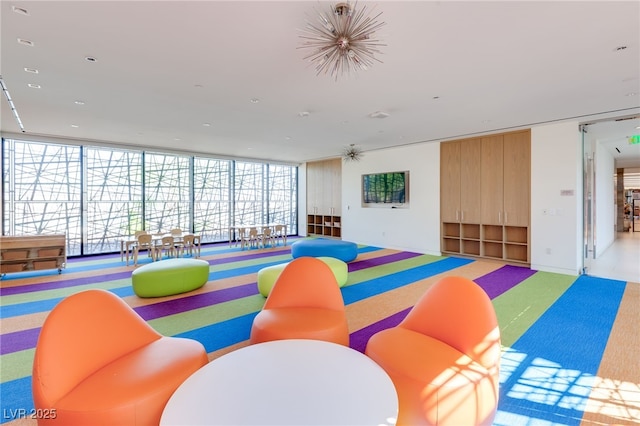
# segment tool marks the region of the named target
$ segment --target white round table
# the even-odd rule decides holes
[[[364,354],[344,346],[323,341],[299,339],[274,341],[247,346],[224,355],[212,361],[189,377],[176,391],[167,403],[161,418],[160,425],[252,425],[350,425],[393,425],[397,416],[398,402],[394,385],[384,370]]]

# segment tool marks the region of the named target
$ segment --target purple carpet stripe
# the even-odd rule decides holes
[[[248,284],[238,286],[226,289],[217,290],[210,292],[166,301],[134,308],[137,313],[147,321],[169,315],[176,314],[233,300],[258,294],[256,281]]]
[[[524,267],[506,265],[490,273],[476,279],[474,281],[483,288],[490,298],[492,299],[502,294],[515,286],[524,280],[535,274],[535,271]]]
[[[66,280],[49,282],[4,288],[0,288],[0,296],[4,296],[35,292],[97,283],[107,281],[129,278],[134,270],[122,272],[97,276],[90,276]],[[287,251],[259,253],[248,255],[241,255],[228,258],[216,259],[207,260],[210,265],[216,265],[240,261],[256,259],[287,254]]]
[[[397,326],[407,315],[411,308],[408,308],[404,310],[383,319],[355,332],[351,333],[350,338],[350,347],[363,353],[365,353],[366,345],[372,335],[385,329]]]
[[[35,348],[40,331],[40,327],[36,328],[24,330],[2,334],[2,345],[0,345],[0,355],[4,355],[10,353]]]
[[[389,254],[391,255],[382,256],[370,259],[355,261],[348,263],[348,271],[352,272],[376,266],[378,266],[398,261],[404,260],[422,255],[418,253],[406,252],[398,252],[400,253]]]
[[[4,288],[0,288],[0,296],[4,296],[35,292],[56,289],[64,288],[115,280],[127,278],[131,276],[132,271],[126,271],[111,274],[97,275],[77,278],[73,279],[33,284],[28,284],[23,286],[19,286]]]

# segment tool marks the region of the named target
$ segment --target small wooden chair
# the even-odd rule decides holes
[[[175,243],[177,257],[180,257],[181,254],[186,256],[187,252],[190,256],[193,256],[194,250],[194,245],[195,235],[191,234],[185,234],[181,240]]]
[[[194,253],[196,258],[200,257],[201,243],[201,236],[199,235],[194,235],[193,246],[193,251]]]
[[[270,227],[264,227],[263,226],[262,231],[259,235],[260,243],[261,243],[263,248],[266,248],[268,241],[270,247],[275,247],[276,242],[275,237]]]
[[[276,225],[275,228],[274,234],[274,238],[276,245],[278,244],[278,240],[282,240],[284,246],[287,242],[287,236],[285,230],[286,229],[285,225]]]
[[[248,229],[244,228],[243,227],[244,231],[241,235],[241,249],[244,250],[245,246],[248,248],[256,247],[257,249],[259,246],[259,236],[257,228],[252,227]]]
[[[140,234],[137,238],[137,243],[133,247],[133,254],[134,266],[136,266],[139,254],[140,251],[147,250],[148,253],[152,260],[155,260],[156,256],[155,250],[156,248],[153,242],[153,235],[146,233],[144,234]],[[128,256],[127,258],[127,267],[128,265]]]
[[[157,257],[158,260],[162,259],[163,255],[163,252],[167,254],[168,257],[174,257],[176,253],[175,240],[173,236],[164,236],[161,241],[161,245],[157,247],[158,252]]]

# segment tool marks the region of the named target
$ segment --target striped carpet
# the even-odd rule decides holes
[[[640,284],[587,277],[540,272],[525,268],[478,260],[433,256],[368,246],[359,246],[358,258],[349,264],[349,279],[342,289],[351,333],[351,347],[362,352],[370,336],[377,331],[396,325],[428,287],[445,275],[459,275],[472,279],[484,288],[493,301],[499,320],[504,348],[501,369],[500,406],[494,425],[575,425],[640,424],[640,331]],[[133,267],[126,267],[118,255],[71,259],[62,275],[47,271],[7,275],[0,283],[0,400],[2,411],[1,423],[13,425],[34,425],[35,421],[18,417],[33,408],[30,380],[33,354],[40,327],[48,312],[65,296],[89,288],[103,288],[118,294],[161,334],[193,338],[203,343],[211,359],[247,345],[252,320],[265,302],[256,287],[256,274],[261,268],[291,260],[290,247],[243,251],[224,244],[203,246],[202,257],[211,264],[210,281],[199,290],[182,295],[143,300],[133,294],[130,278]]]

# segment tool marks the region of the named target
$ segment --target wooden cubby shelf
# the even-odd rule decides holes
[[[331,159],[307,163],[307,235],[341,239],[342,234],[341,217],[341,172],[342,162],[340,158]]]
[[[0,274],[3,275],[7,273],[37,270],[57,269],[59,274],[66,265],[66,235],[61,234],[59,235],[6,236],[0,237]]]
[[[341,216],[314,215],[307,215],[307,234],[312,235],[335,238],[341,238]]]

